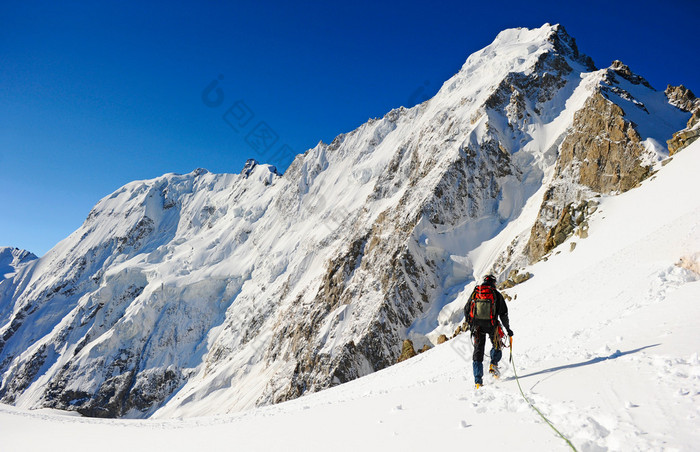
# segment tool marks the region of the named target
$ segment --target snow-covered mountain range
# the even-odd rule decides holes
[[[601,198],[628,191],[663,167],[673,133],[694,130],[700,102],[680,86],[658,91],[620,62],[599,70],[560,25],[502,31],[491,45],[473,54],[433,98],[410,109],[400,108],[298,156],[282,176],[272,166],[249,162],[241,174],[213,174],[200,169],[186,175],[168,174],[156,179],[129,183],[95,205],[82,226],[39,259],[17,258],[19,251],[0,250],[0,309],[0,400],[26,408],[53,407],[101,417],[163,417],[225,413],[288,400],[364,376],[395,363],[405,337],[420,346],[436,341],[439,334],[451,334],[461,322],[461,308],[476,279],[491,271],[509,286],[527,266],[551,255],[574,234],[585,240]]]
[[[486,376],[484,388],[474,389],[469,335],[463,334],[411,359],[348,383],[284,403],[214,416],[189,417],[185,406],[177,418],[132,420],[84,418],[74,412],[47,409],[29,410],[0,404],[3,448],[8,450],[74,452],[99,450],[108,452],[165,450],[187,452],[200,448],[264,451],[279,449],[287,451],[426,450],[464,448],[528,451],[568,451],[572,449],[530,408],[518,390],[520,385],[526,396],[580,452],[696,450],[700,439],[700,360],[697,346],[700,342],[700,203],[697,193],[697,170],[700,166],[700,141],[668,160],[663,170],[643,182],[640,187],[617,196],[601,196],[597,212],[589,218],[589,238],[571,237],[548,258],[526,268],[536,276],[508,290],[511,319],[516,332],[512,349],[513,361],[501,360],[501,379]]]

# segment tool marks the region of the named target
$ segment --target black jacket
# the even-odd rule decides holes
[[[496,319],[500,318],[500,321],[510,336],[513,334],[509,324],[508,309],[505,301],[501,293],[493,285],[485,284],[481,285],[489,285],[493,291],[495,306],[495,315]],[[469,298],[467,303],[464,308],[465,319],[468,323],[470,322],[469,315],[470,307],[476,292],[476,286]],[[488,324],[481,325],[477,323],[477,324],[473,326],[490,327]]]

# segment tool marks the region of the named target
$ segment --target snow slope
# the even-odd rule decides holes
[[[661,171],[636,189],[614,197],[605,197],[590,222],[591,235],[572,250],[568,243],[548,259],[528,268],[535,277],[508,292],[517,299],[509,303],[514,337],[513,356],[524,392],[581,451],[696,450],[700,440],[700,355],[700,275],[677,264],[697,268],[700,245],[700,200],[697,196],[696,177],[700,164],[700,141],[673,157]],[[3,450],[45,451],[122,450],[158,450],[188,451],[204,447],[267,451],[274,447],[286,450],[430,450],[465,446],[511,450],[568,450],[568,446],[543,423],[521,397],[506,360],[501,381],[487,380],[482,390],[473,389],[468,336],[461,336],[407,361],[346,384],[288,402],[229,415],[178,420],[98,420],[67,416],[48,411],[27,411],[7,406],[0,407]]]

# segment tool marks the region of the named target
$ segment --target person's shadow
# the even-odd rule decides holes
[[[619,358],[619,357],[635,353],[653,347],[659,346],[661,344],[654,344],[623,352],[618,350],[607,356],[594,358],[587,361],[559,366],[523,375],[517,376],[521,379],[544,374],[554,373],[563,370],[581,367]],[[516,379],[513,377],[508,377],[503,380],[507,381]]]

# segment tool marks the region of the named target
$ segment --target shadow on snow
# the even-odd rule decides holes
[[[657,343],[658,344],[649,345],[622,352],[618,350],[608,356],[594,358],[587,361],[559,366],[519,376],[520,379],[522,379],[539,375],[554,373],[559,371],[591,365],[602,362],[616,359],[623,356],[636,353],[649,348],[655,347],[661,345]],[[514,380],[514,377],[509,377],[504,379],[505,381]]]

